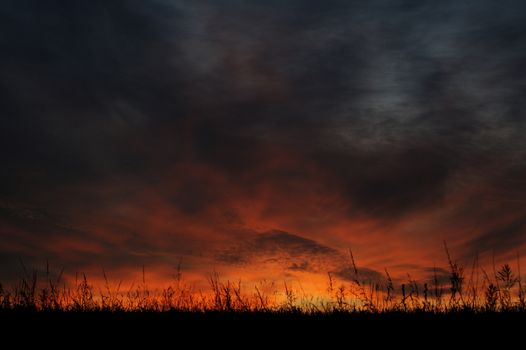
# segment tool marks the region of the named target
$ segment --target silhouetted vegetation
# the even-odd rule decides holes
[[[113,287],[103,270],[104,282],[102,287],[92,285],[85,274],[78,275],[72,286],[64,282],[62,272],[53,278],[47,265],[45,276],[39,277],[36,272],[28,273],[24,266],[24,275],[15,286],[7,288],[0,284],[0,312],[26,311],[37,312],[140,312],[221,313],[264,313],[314,315],[335,314],[393,314],[410,313],[415,314],[486,313],[490,312],[521,313],[526,310],[525,295],[520,275],[520,266],[518,256],[516,271],[507,263],[498,268],[494,267],[491,275],[484,271],[482,281],[478,282],[478,264],[474,262],[470,278],[466,280],[464,268],[452,259],[446,244],[445,250],[449,267],[449,282],[443,285],[435,272],[432,283],[420,283],[410,277],[403,283],[396,284],[387,270],[383,281],[372,281],[361,278],[360,271],[350,250],[350,262],[354,276],[353,281],[338,281],[328,272],[326,296],[311,296],[287,283],[279,284],[263,281],[256,285],[246,289],[242,282],[223,281],[216,272],[209,277],[209,290],[198,290],[185,283],[179,270],[172,284],[161,290],[149,290],[143,269],[143,282],[123,290],[121,283]]]

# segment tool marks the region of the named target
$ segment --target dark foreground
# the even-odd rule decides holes
[[[463,342],[505,345],[520,336],[526,328],[526,313],[516,312],[486,313],[456,313],[442,314],[420,313],[339,313],[323,314],[235,312],[228,313],[220,312],[198,313],[169,312],[49,312],[5,311],[0,312],[1,329],[4,336],[16,335],[20,332],[28,336],[28,340],[53,339],[53,342],[68,338],[85,343],[117,340],[121,345],[138,341],[161,345],[165,341],[181,341],[190,339],[198,344],[232,345],[236,348],[247,339],[260,345],[265,343],[284,342],[295,344],[336,343],[343,340],[348,346],[353,342],[369,342],[376,345],[385,344],[409,344],[425,340],[424,346]]]

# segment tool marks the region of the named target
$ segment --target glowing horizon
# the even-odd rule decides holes
[[[250,285],[263,281],[299,281],[308,291],[325,290],[328,273],[350,284],[349,248],[363,274],[380,280],[387,269],[398,284],[410,277],[426,284],[437,268],[440,278],[447,279],[448,263],[442,242],[447,241],[452,258],[469,270],[477,256],[481,271],[523,260],[526,244],[526,128],[524,78],[526,5],[518,1],[510,5],[483,0],[473,7],[453,1],[339,1],[317,2],[258,0],[247,3],[231,0],[219,2],[166,0],[136,1],[114,4],[99,0],[76,5],[60,0],[45,4],[32,0],[6,6],[1,58],[0,179],[0,282],[9,283],[22,275],[20,260],[29,268],[43,269],[47,262],[56,269],[65,268],[65,279],[84,272],[101,285],[103,268],[113,280],[134,281],[144,265],[153,287],[166,285],[180,262],[188,281],[203,289],[210,273],[217,272],[226,280],[241,280]]]

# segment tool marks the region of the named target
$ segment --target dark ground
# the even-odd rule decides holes
[[[290,344],[294,349],[303,344],[308,347],[317,344],[323,348],[337,347],[350,348],[364,343],[370,346],[409,347],[441,347],[456,348],[465,343],[471,348],[478,344],[500,348],[513,344],[520,349],[523,343],[523,335],[526,324],[526,313],[464,313],[443,315],[400,313],[370,314],[338,314],[306,315],[290,313],[223,313],[217,312],[204,314],[172,312],[160,313],[138,312],[115,313],[105,312],[50,312],[4,311],[0,313],[1,330],[5,339],[10,337],[26,342],[47,340],[60,347],[73,341],[80,346],[90,345],[95,346],[114,344],[120,346],[145,344],[150,348],[157,348],[167,344],[185,348],[202,347],[240,347],[247,348]]]

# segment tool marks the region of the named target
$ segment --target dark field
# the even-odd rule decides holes
[[[347,346],[363,341],[373,344],[415,344],[423,338],[425,346],[436,345],[451,346],[460,344],[495,343],[501,348],[504,344],[519,341],[526,322],[526,308],[525,295],[518,260],[515,270],[508,263],[494,268],[491,274],[481,271],[480,276],[476,267],[465,272],[464,268],[450,259],[446,248],[450,275],[447,281],[393,281],[387,271],[384,280],[374,281],[362,276],[353,259],[351,265],[355,275],[352,281],[336,281],[329,272],[325,295],[315,297],[302,294],[298,289],[286,283],[270,293],[255,286],[251,289],[238,282],[224,281],[216,273],[210,276],[208,290],[196,290],[186,284],[181,276],[165,289],[149,289],[144,275],[143,282],[129,288],[118,286],[106,279],[104,285],[93,285],[85,275],[79,275],[73,285],[62,281],[62,273],[54,274],[47,266],[44,274],[24,272],[25,276],[9,288],[0,286],[0,328],[5,335],[26,334],[29,341],[66,337],[98,345],[96,339],[110,339],[133,344],[137,340],[162,344],[167,339],[188,339],[192,342],[210,343],[214,346],[233,343],[243,345],[241,339],[249,338],[253,342],[268,344],[283,341],[299,344],[320,340],[326,349],[331,343],[347,342]]]
[[[401,346],[410,348],[425,346],[474,346],[478,344],[507,346],[521,340],[522,329],[526,323],[526,312],[477,313],[459,312],[445,314],[394,312],[372,314],[354,312],[309,314],[290,312],[82,312],[38,312],[5,310],[0,313],[0,322],[5,336],[20,339],[18,334],[24,334],[24,343],[49,341],[60,347],[70,343],[68,339],[78,344],[96,346],[113,344],[117,346],[145,344],[146,348],[171,347],[181,342],[216,347],[253,348],[254,344],[258,346],[320,346],[324,348],[339,346],[346,348],[367,344],[371,346]],[[183,348],[194,348],[186,344]]]

